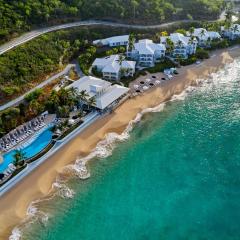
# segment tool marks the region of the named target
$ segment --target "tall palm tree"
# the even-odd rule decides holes
[[[95,106],[96,105],[96,101],[95,97],[90,98],[87,102],[88,106],[88,109],[89,111],[91,106]]]
[[[205,29],[202,29],[200,33],[201,38],[203,38],[204,35],[205,37]]]
[[[235,24],[232,29],[234,33],[239,32],[239,29],[237,24]]]
[[[59,97],[61,104],[65,105],[66,104],[67,104],[70,92],[70,91],[69,89],[61,88],[58,92]]]
[[[194,27],[191,27],[189,30],[190,36],[193,36],[195,30]]]
[[[180,49],[183,45],[183,43],[180,39],[177,43],[177,45]]]
[[[123,55],[119,55],[119,65],[122,66],[122,64],[125,59],[125,57]]]
[[[82,109],[83,104],[87,102],[89,97],[89,94],[85,91],[87,90],[83,90],[79,93],[80,105]]]
[[[169,38],[166,38],[167,52],[169,54],[171,54],[174,49],[174,44],[172,40],[168,37]]]
[[[133,33],[130,33],[128,43],[128,51],[130,51],[134,50],[135,36]]]

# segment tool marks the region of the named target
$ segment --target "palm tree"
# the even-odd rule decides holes
[[[171,53],[174,49],[174,44],[172,40],[168,37],[169,38],[166,38],[167,52],[168,54],[172,54]]]
[[[86,103],[89,97],[89,94],[85,91],[87,90],[83,90],[79,93],[80,105],[82,110],[82,107],[85,102]]]
[[[41,112],[44,108],[43,105],[42,105],[35,99],[31,101],[29,105],[29,111],[31,115],[35,116]]]
[[[128,43],[128,47],[127,51],[131,51],[134,50],[135,36],[133,33],[130,33]]]
[[[201,38],[203,38],[204,35],[205,37],[205,29],[202,29],[200,33]]]
[[[195,31],[194,27],[191,27],[189,30],[190,36],[194,36],[193,35]]]
[[[232,29],[234,33],[239,32],[239,29],[237,24],[235,24]]]
[[[126,58],[122,55],[119,56],[119,61],[118,59],[120,67],[120,71],[122,71],[123,70],[122,65],[122,64],[125,59]],[[122,76],[122,75],[121,74],[121,76]]]
[[[177,45],[180,49],[181,47],[182,49],[183,43],[180,39],[177,43]]]
[[[67,104],[70,92],[70,91],[69,89],[61,88],[58,92],[59,97],[60,101],[61,104],[63,105]]]
[[[23,166],[25,162],[26,157],[26,153],[21,150],[16,150],[16,153],[14,155],[14,164],[17,168]]]
[[[88,109],[89,111],[91,106],[95,106],[96,105],[96,101],[95,97],[90,98],[87,102],[88,106]]]
[[[125,59],[125,57],[123,55],[119,55],[119,65],[122,66],[122,64]]]

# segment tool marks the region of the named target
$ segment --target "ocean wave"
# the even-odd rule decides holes
[[[9,240],[20,240],[22,236],[22,233],[19,228],[15,227],[17,228],[14,228],[10,237],[9,236]]]
[[[114,132],[106,134],[105,138],[99,142],[93,151],[85,157],[78,157],[74,164],[69,165],[64,168],[63,172],[77,177],[81,179],[86,179],[90,177],[90,173],[86,165],[91,159],[98,158],[106,158],[110,156],[115,148],[117,143],[125,141],[130,138],[130,134],[136,124],[140,122],[143,116],[148,113],[152,113],[159,112],[163,111],[165,106],[167,102],[164,102],[155,107],[151,108],[147,108],[138,113],[134,120],[131,120],[124,131],[120,134],[114,133]],[[22,232],[33,223],[37,221],[41,224],[45,225],[48,221],[49,215],[39,210],[36,206],[38,203],[49,200],[56,196],[56,195],[66,199],[73,198],[75,193],[72,189],[70,189],[64,181],[60,179],[56,179],[52,186],[52,189],[55,193],[48,198],[46,198],[35,201],[31,203],[27,211],[27,218],[18,226],[14,228],[10,237],[9,236],[9,240],[20,240],[22,236]],[[197,86],[190,86],[179,94],[171,96],[173,97],[168,101],[183,101],[188,95],[193,93],[197,89],[205,89],[209,87],[213,84],[219,84],[219,82],[226,82],[225,76],[227,72],[230,73],[230,81],[235,78],[240,68],[239,64],[236,60],[232,63],[227,65],[224,69],[220,70],[216,73],[211,74],[207,79],[196,79]],[[226,80],[229,81],[229,78]]]
[[[56,191],[56,194],[61,197],[63,198],[67,198],[70,199],[74,197],[75,192],[66,185],[66,184],[58,182],[54,182],[56,183],[53,183],[53,187]]]

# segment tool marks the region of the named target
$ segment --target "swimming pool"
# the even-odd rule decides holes
[[[51,129],[53,127],[50,127],[45,130],[29,145],[21,149],[25,153],[25,156],[26,158],[30,158],[34,156],[40,152],[51,142],[52,136],[53,135]],[[1,173],[5,171],[8,167],[8,165],[14,161],[14,155],[16,152],[16,150],[13,150],[3,155],[3,158],[4,160],[2,164],[0,164],[0,171]]]

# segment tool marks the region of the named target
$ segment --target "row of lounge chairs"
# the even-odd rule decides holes
[[[45,121],[45,117],[44,116],[40,116],[36,118],[23,125],[12,131],[0,139],[0,151],[7,151],[12,148],[14,147],[32,135],[37,131],[46,125],[44,121]]]
[[[16,166],[14,164],[10,163],[8,166],[8,168],[2,173],[0,173],[0,183],[3,183],[4,182],[11,177],[13,173],[16,169]]]

